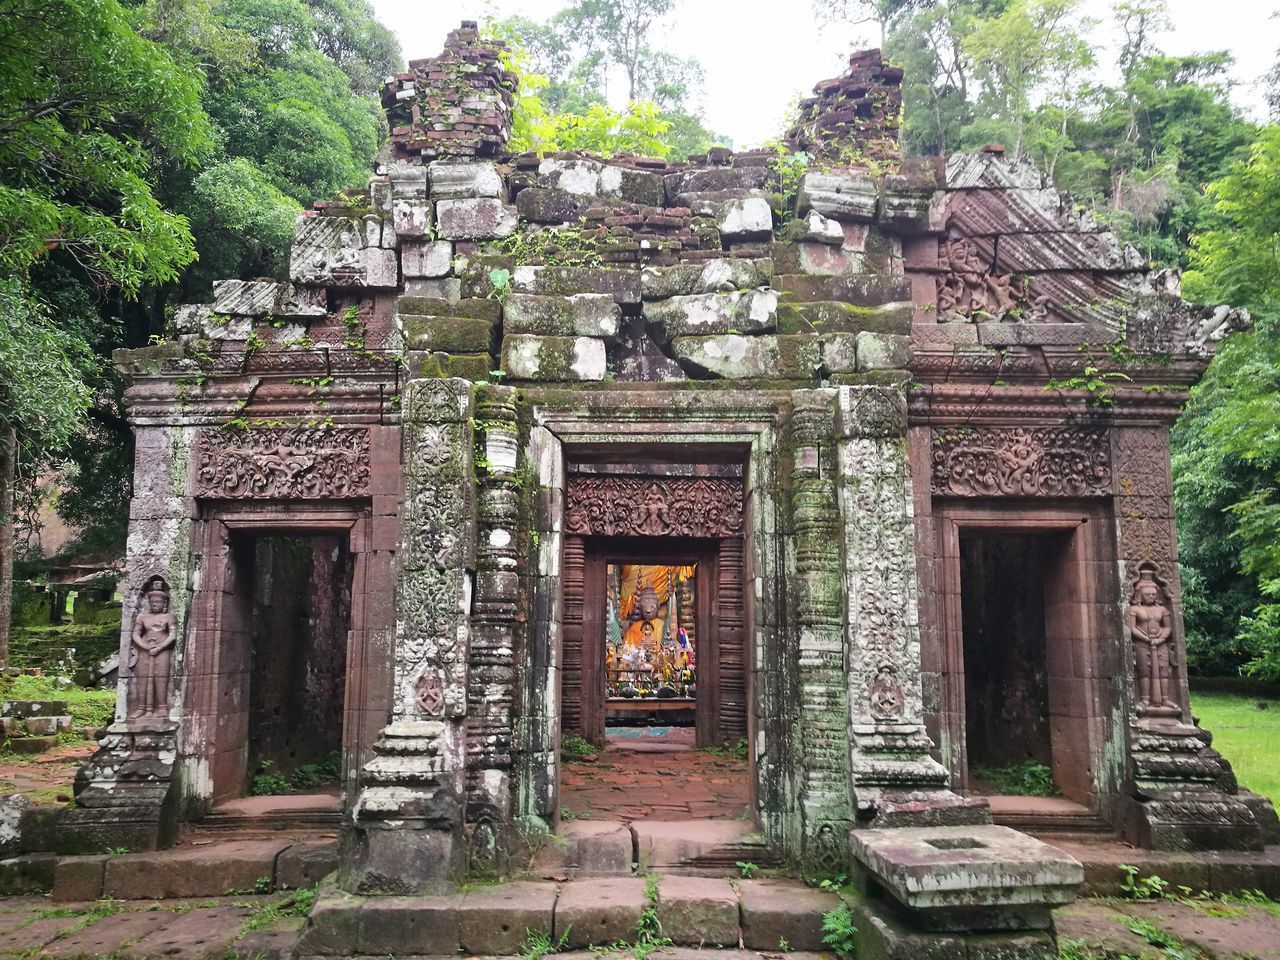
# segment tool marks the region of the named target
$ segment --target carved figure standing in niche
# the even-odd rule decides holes
[[[1172,621],[1169,609],[1164,602],[1163,590],[1150,569],[1142,569],[1126,614],[1127,625],[1134,643],[1139,701],[1145,706],[1168,707],[1176,706],[1169,696],[1170,672],[1170,657],[1169,642],[1172,632]]]
[[[872,714],[876,719],[895,719],[901,716],[903,708],[903,692],[894,670],[890,665],[884,664],[879,669],[870,686]]]
[[[136,616],[131,637],[132,647],[130,660],[131,680],[129,695],[129,718],[134,719],[164,715],[168,706],[172,652],[177,630],[176,619],[169,609],[169,594],[165,581],[155,577],[144,588],[148,609]]]

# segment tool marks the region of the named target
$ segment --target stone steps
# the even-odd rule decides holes
[[[321,893],[296,946],[296,956],[330,956],[452,954],[512,955],[522,952],[521,945],[531,933],[541,933],[570,950],[635,942],[640,935],[642,916],[652,908],[661,927],[660,935],[677,946],[738,947],[761,951],[822,951],[822,915],[840,904],[836,894],[811,888],[796,880],[736,879],[665,875],[593,878],[556,883],[526,881],[478,888],[448,896],[397,897],[385,896],[356,897],[327,886]]]

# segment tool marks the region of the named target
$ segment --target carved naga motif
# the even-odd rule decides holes
[[[278,428],[239,433],[211,430],[199,431],[196,440],[196,492],[197,497],[303,499],[359,497],[366,494],[370,475],[370,443],[367,429],[342,429]]]
[[[566,532],[574,535],[714,537],[721,538],[740,535],[743,525],[743,495],[741,482],[714,478],[683,478],[653,479],[594,475],[570,477],[567,490]]]
[[[1103,496],[1111,494],[1112,476],[1108,439],[1104,429],[1037,428],[957,428],[932,432],[932,489],[935,494],[961,496]]]

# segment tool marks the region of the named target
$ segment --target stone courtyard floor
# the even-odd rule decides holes
[[[304,921],[294,916],[291,895],[241,895],[212,898],[156,901],[101,901],[79,904],[54,904],[44,897],[0,897],[0,957],[24,960],[106,957],[133,960],[168,958],[172,960],[273,960],[291,955]],[[1275,903],[1162,901],[1137,903],[1108,899],[1089,899],[1055,912],[1062,960],[1133,957],[1161,960],[1215,960],[1280,957],[1280,908]],[[794,951],[704,950],[672,947],[651,953],[652,960],[808,960],[816,955]],[[602,956],[597,952],[577,951],[560,955],[569,960]]]

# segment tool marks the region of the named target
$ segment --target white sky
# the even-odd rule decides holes
[[[658,46],[683,56],[696,55],[707,71],[703,111],[709,128],[732,138],[735,147],[742,149],[778,135],[787,106],[798,95],[806,95],[817,81],[840,74],[849,50],[874,45],[878,38],[873,25],[818,27],[808,0],[683,0]],[[1235,58],[1233,98],[1258,120],[1265,119],[1260,78],[1270,67],[1280,46],[1280,19],[1270,18],[1280,0],[1168,0],[1173,30],[1160,39],[1164,50],[1174,54],[1227,49]],[[441,50],[446,34],[463,20],[520,14],[542,21],[567,4],[567,0],[371,0],[379,19],[395,31],[407,60],[435,55]],[[1098,36],[1105,44],[1110,0],[1084,0],[1088,13],[1104,21]]]

